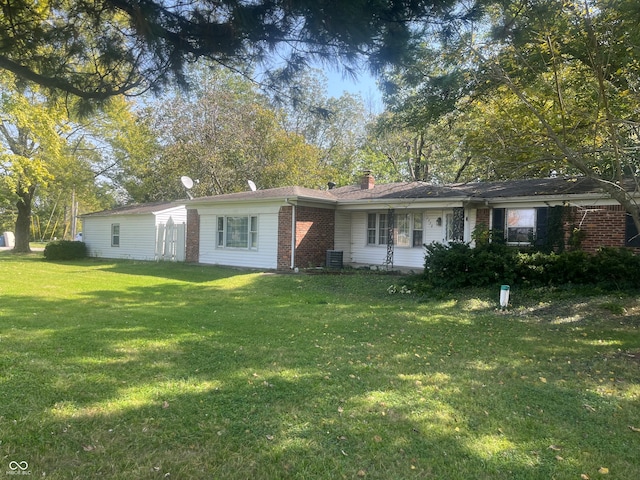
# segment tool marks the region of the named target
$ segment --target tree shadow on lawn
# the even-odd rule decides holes
[[[548,325],[524,323],[498,314],[469,314],[454,307],[440,309],[436,317],[429,317],[430,305],[400,306],[383,298],[365,308],[348,294],[336,295],[328,283],[315,292],[306,292],[306,280],[283,283],[291,288],[303,287],[299,296],[266,294],[284,280],[261,277],[242,287],[224,292],[214,286],[166,285],[131,288],[124,292],[93,291],[80,301],[9,297],[2,306],[8,321],[2,329],[1,378],[3,458],[29,462],[32,473],[50,478],[161,478],[168,474],[175,478],[357,478],[360,470],[369,478],[578,478],[582,472],[593,477],[602,465],[621,478],[635,478],[640,472],[635,463],[639,435],[626,428],[640,414],[637,398],[620,391],[638,383],[638,376],[625,378],[624,383],[608,382],[611,369],[624,370],[623,361],[607,361],[602,355],[637,343],[637,335],[610,334],[600,346],[595,338],[574,337],[573,325],[558,325],[550,335]],[[24,314],[24,301],[36,312],[55,312],[50,316]]]
[[[109,262],[108,268],[104,269],[111,272],[129,275],[139,275],[150,276],[190,283],[204,283],[252,273],[264,273],[260,270],[245,269],[230,267],[196,264],[192,264],[180,262],[154,262],[132,261],[118,261],[114,262]]]

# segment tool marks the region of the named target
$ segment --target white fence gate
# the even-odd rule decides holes
[[[155,256],[156,260],[171,261],[184,261],[185,257],[186,245],[185,224],[175,224],[170,217],[166,224],[159,224],[156,228],[156,249]]]

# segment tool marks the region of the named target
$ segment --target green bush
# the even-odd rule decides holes
[[[535,287],[578,285],[589,285],[609,289],[625,289],[637,287],[640,283],[640,257],[625,249],[602,248],[594,256],[581,251],[571,251],[559,253],[523,252],[503,244],[483,244],[473,249],[469,244],[457,243],[447,245],[433,243],[426,246],[425,269],[425,279],[427,284],[437,288],[453,289],[467,287],[488,287],[505,284]]]
[[[45,260],[69,260],[86,258],[88,254],[87,248],[85,243],[80,241],[73,241],[61,240],[48,243],[45,248],[44,253]]]
[[[640,284],[640,256],[632,254],[634,253],[627,249],[606,248],[602,247],[592,259],[592,275],[597,277],[599,286],[618,289],[637,288]]]
[[[513,282],[516,276],[517,252],[503,244],[489,243],[473,248],[467,243],[453,243],[446,245],[439,243],[432,243],[425,246],[427,252],[425,258],[425,276],[428,282],[434,286],[446,288],[481,287]]]

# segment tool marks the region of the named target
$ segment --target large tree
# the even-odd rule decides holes
[[[404,116],[424,122],[452,111],[463,112],[459,119],[468,122],[462,139],[475,160],[497,162],[491,170],[499,176],[511,171],[520,176],[547,174],[550,169],[568,173],[578,173],[594,179],[640,223],[633,193],[638,190],[637,160],[640,102],[640,32],[637,27],[640,5],[635,0],[588,0],[577,2],[554,0],[507,2],[486,0],[482,23],[454,23],[441,37],[430,36],[421,55],[408,67],[429,65],[420,75],[410,69],[401,76],[410,88],[401,88],[396,97]],[[411,102],[416,92],[426,99],[431,95],[435,102]]]
[[[317,69],[309,69],[297,73],[284,87],[269,91],[272,104],[278,111],[283,126],[288,132],[302,136],[309,144],[315,146],[321,153],[321,163],[334,173],[330,180],[337,184],[350,184],[359,178],[363,169],[361,152],[365,141],[367,124],[374,119],[374,115],[366,112],[363,99],[358,95],[354,95],[344,92],[338,97],[331,97],[328,92],[328,81],[324,73]]]
[[[72,222],[77,211],[76,203],[81,200],[86,208],[99,208],[112,204],[105,192],[105,175],[118,160],[114,154],[113,140],[135,129],[127,104],[122,98],[115,99],[97,116],[80,121],[69,116],[68,103],[58,98],[49,98],[36,86],[29,86],[3,71],[0,75],[0,188],[0,205],[10,203],[15,214],[14,232],[16,241],[15,252],[28,252],[32,229],[38,238],[51,238],[55,236],[69,236],[73,229]],[[143,141],[137,141],[137,149],[143,148]]]
[[[23,79],[57,91],[68,92],[88,100],[103,100],[115,95],[160,87],[173,76],[181,80],[185,63],[203,57],[228,65],[266,62],[277,49],[292,70],[313,61],[340,63],[354,69],[365,56],[373,69],[401,59],[410,41],[413,23],[418,19],[430,19],[440,14],[455,2],[451,0],[401,1],[340,0],[220,0],[216,1],[138,0],[43,0],[0,0],[0,68],[8,70]]]
[[[117,180],[135,201],[173,200],[186,197],[186,192],[180,181],[181,176],[188,176],[197,181],[190,194],[198,196],[229,193],[248,189],[248,180],[252,180],[260,189],[289,185],[316,187],[323,186],[332,175],[322,162],[320,149],[306,143],[303,136],[283,129],[277,112],[270,108],[268,101],[257,89],[255,85],[241,76],[222,69],[202,69],[191,73],[198,80],[192,91],[187,95],[177,91],[157,102],[143,113],[138,123],[157,133],[158,140],[155,148],[148,148],[148,156],[132,155],[124,162]],[[138,149],[141,141],[127,141],[122,150]]]
[[[17,210],[15,229],[15,252],[30,252],[29,247],[32,205],[38,188],[44,187],[53,177],[51,172],[52,166],[65,161],[65,142],[62,135],[66,127],[64,111],[59,104],[49,102],[34,90],[21,88],[12,75],[0,75],[0,181],[3,185],[3,189],[11,199]]]

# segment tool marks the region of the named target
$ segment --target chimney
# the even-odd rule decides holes
[[[361,182],[361,188],[362,190],[366,190],[373,189],[375,185],[375,179],[373,175],[372,176],[371,171],[365,171],[362,177]]]

